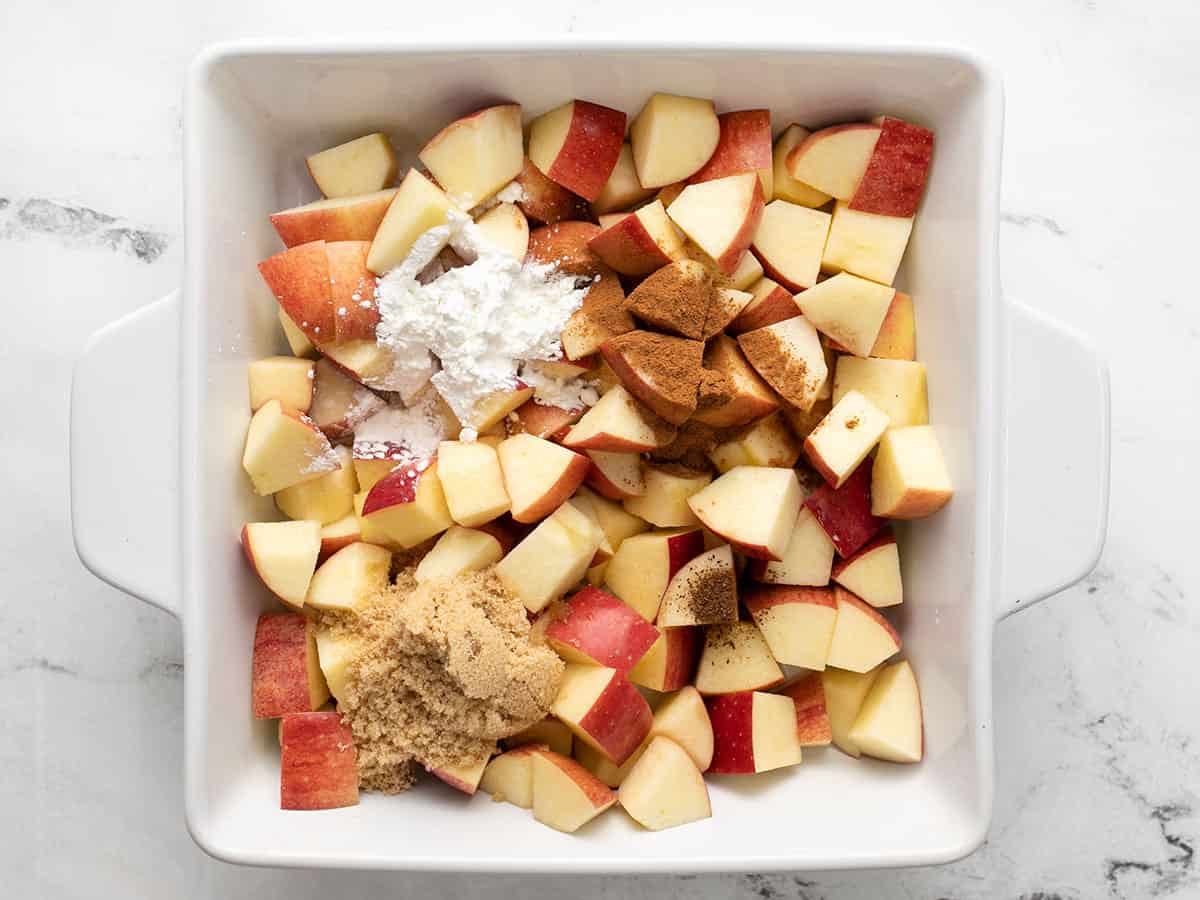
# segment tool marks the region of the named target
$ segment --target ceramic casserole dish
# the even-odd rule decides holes
[[[266,41],[221,45],[202,53],[189,74],[185,115],[186,265],[182,289],[95,334],[77,367],[72,398],[72,514],[78,555],[97,576],[181,618],[185,639],[187,824],[199,845],[221,859],[252,864],[411,870],[610,873],[792,870],[928,864],[962,857],[980,844],[988,829],[993,801],[992,636],[996,620],[1076,581],[1094,566],[1104,539],[1108,490],[1108,384],[1104,363],[1082,338],[1000,293],[997,240],[1003,100],[997,73],[963,51],[850,44],[740,46],[560,40],[519,45],[427,45],[400,41],[306,43]],[[900,529],[907,596],[897,620],[922,685],[927,757],[910,768],[847,758],[833,749],[807,750],[801,767],[746,779],[712,779],[713,818],[661,833],[640,833],[621,815],[606,816],[578,836],[560,835],[482,794],[470,800],[428,784],[396,798],[367,794],[358,807],[319,813],[280,812],[277,727],[250,716],[250,650],[256,615],[273,605],[242,557],[237,537],[242,522],[279,517],[270,499],[253,496],[239,464],[247,420],[246,361],[286,350],[271,298],[254,265],[280,248],[266,214],[315,199],[304,156],[367,131],[386,130],[410,161],[422,139],[456,116],[503,98],[521,102],[528,117],[577,96],[635,113],[653,90],[713,98],[719,110],[769,106],[776,130],[794,121],[813,127],[887,112],[935,129],[937,144],[931,178],[898,284],[918,300],[919,356],[928,368],[930,411],[958,492],[946,509],[917,528]],[[142,466],[138,491],[110,476],[136,457]],[[113,408],[130,384],[138,384],[138,403]]]

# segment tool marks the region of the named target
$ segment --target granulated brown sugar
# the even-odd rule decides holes
[[[649,325],[691,339],[701,339],[705,334],[705,327],[710,308],[717,299],[711,272],[703,265],[693,260],[681,260],[660,268],[649,276],[631,292],[625,303],[625,309]]]
[[[430,767],[458,764],[490,755],[499,739],[521,731],[547,715],[565,666],[550,648],[530,642],[530,627],[523,604],[508,592],[490,570],[416,584],[411,563],[399,572],[396,581],[363,602],[355,612],[323,616],[323,624],[359,641],[359,651],[351,663],[343,702],[338,707],[354,733],[362,788],[392,793],[405,789],[414,781],[417,763]]]
[[[602,348],[603,357],[620,377],[624,371],[636,376],[623,378],[631,393],[669,423],[679,425],[686,421],[696,409],[697,391],[701,378],[704,346],[702,342],[640,330],[636,330],[607,341]]]

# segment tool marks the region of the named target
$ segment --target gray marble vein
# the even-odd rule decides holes
[[[0,240],[24,239],[34,235],[48,236],[68,245],[97,247],[129,255],[144,263],[154,263],[170,245],[172,238],[169,233],[133,226],[117,217],[82,206],[37,197],[20,200],[0,197]]]

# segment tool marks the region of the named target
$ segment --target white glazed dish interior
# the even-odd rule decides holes
[[[398,47],[234,46],[211,52],[196,64],[189,90],[186,124],[187,265],[182,333],[183,610],[187,653],[187,815],[191,832],[206,850],[232,861],[285,865],[536,871],[684,871],[912,865],[954,859],[975,849],[986,833],[992,805],[991,640],[1001,513],[995,503],[999,432],[997,361],[1002,332],[994,259],[1002,101],[998,82],[975,61],[959,53],[846,49],[712,49],[614,47],[438,50]],[[254,721],[249,712],[250,639],[257,614],[273,605],[242,559],[236,536],[243,521],[279,517],[271,501],[252,496],[239,464],[245,425],[245,362],[283,349],[273,302],[254,265],[280,248],[266,213],[317,198],[303,163],[306,154],[368,131],[385,129],[410,160],[424,138],[458,115],[500,98],[520,101],[528,117],[576,95],[635,113],[653,89],[714,98],[719,110],[769,106],[776,129],[794,120],[813,127],[887,112],[934,128],[938,138],[932,178],[898,284],[918,298],[919,356],[928,368],[931,413],[957,488],[956,498],[938,517],[902,531],[907,601],[897,620],[922,686],[927,758],[912,768],[846,758],[834,749],[807,750],[801,768],[761,776],[712,778],[713,819],[667,832],[642,834],[621,813],[607,815],[575,837],[553,833],[513,807],[428,784],[397,798],[366,794],[356,808],[304,815],[278,809],[278,750],[274,723]]]

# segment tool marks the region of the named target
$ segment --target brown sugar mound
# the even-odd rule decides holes
[[[606,341],[601,350],[603,357],[629,392],[668,423],[679,425],[686,421],[696,409],[698,390],[702,375],[703,342],[691,340],[640,330],[636,330]]]
[[[691,339],[699,339],[705,336],[706,323],[717,296],[712,274],[703,264],[693,260],[681,260],[662,267],[650,275],[633,290],[625,302],[625,309],[650,326]]]
[[[412,784],[418,764],[433,768],[477,760],[493,753],[498,740],[518,733],[546,716],[565,667],[553,650],[530,641],[530,627],[523,604],[503,587],[491,570],[416,584],[411,565],[399,572],[396,581],[365,601],[354,612],[339,614],[329,626],[352,633],[360,647],[349,667],[344,699],[338,708],[354,733],[362,788],[395,794]]]

